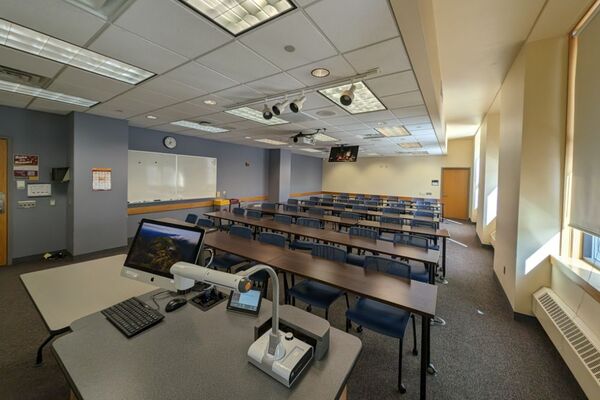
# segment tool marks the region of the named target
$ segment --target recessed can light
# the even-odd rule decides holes
[[[284,45],[284,50],[291,53],[295,51],[296,50],[294,46],[292,45],[286,45],[285,47]]]
[[[319,78],[324,78],[330,75],[330,71],[328,69],[324,68],[316,68],[311,71],[311,75],[314,77]]]
[[[216,105],[217,103],[216,101],[211,99],[206,99],[208,100],[204,100],[203,103],[207,105]]]
[[[147,115],[146,118],[152,120],[156,120],[157,118],[156,116],[152,115]]]

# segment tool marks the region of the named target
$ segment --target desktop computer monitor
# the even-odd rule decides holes
[[[154,220],[142,219],[130,248],[120,275],[172,291],[176,291],[173,279],[173,275],[169,272],[172,265],[179,261],[195,264],[201,251],[205,232],[202,228],[189,224],[180,224]]]

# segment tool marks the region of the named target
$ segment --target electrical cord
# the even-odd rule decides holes
[[[167,293],[170,295],[170,291],[168,290],[165,290],[158,292],[151,296],[151,299],[153,303],[154,303],[156,307],[150,307],[157,311],[160,310],[160,306],[157,301],[156,298],[160,295]],[[164,298],[165,298],[169,296],[165,296]]]

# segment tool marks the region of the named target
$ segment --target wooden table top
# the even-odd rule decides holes
[[[373,229],[379,229],[387,231],[398,232],[411,233],[443,238],[449,238],[450,236],[448,229],[436,229],[424,227],[414,227],[407,225],[402,225],[387,223],[382,223],[378,221],[366,220],[359,220],[357,225]]]
[[[294,224],[286,224],[277,222],[271,219],[261,218],[259,219],[236,215],[230,212],[224,211],[217,212],[208,212],[203,214],[210,217],[223,219],[235,222],[302,236],[322,240],[326,242],[357,248],[377,253],[406,258],[410,260],[433,264],[438,264],[440,255],[438,250],[426,250],[418,247],[400,244],[395,244],[388,241],[376,240],[360,237],[351,237],[349,234],[327,229],[320,229],[301,226]]]
[[[260,243],[254,240],[233,236],[223,232],[213,232],[206,235],[204,243],[205,245],[265,264],[277,269],[288,272],[332,286],[396,307],[427,317],[434,317],[437,299],[437,286],[408,279],[400,278],[374,271],[368,271],[363,268],[315,257],[309,254]]]
[[[393,207],[404,208],[413,210],[417,209],[412,201],[411,203],[402,205],[397,202],[379,201],[379,205],[367,205],[363,203],[359,205],[364,205],[371,208],[375,208],[380,209],[388,207]],[[331,203],[342,204],[348,207],[350,207],[357,204],[350,203],[346,201],[342,201],[333,199],[325,199],[321,198],[317,203]],[[420,207],[425,210],[430,210],[434,212],[439,212],[441,206],[438,204],[430,204],[432,205]],[[298,199],[299,203],[304,203],[312,200]]]
[[[350,212],[361,215],[376,217],[380,217],[384,215],[399,218],[413,220],[417,220],[439,222],[439,219],[430,217],[422,216],[417,216],[410,214],[390,214],[384,213],[380,211],[364,210],[352,210],[340,209],[330,206],[315,205],[317,206],[298,205],[303,208],[320,208],[326,211],[339,212],[345,211]]]

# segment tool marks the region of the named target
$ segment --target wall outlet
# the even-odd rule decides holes
[[[25,201],[18,201],[17,204],[17,208],[26,209],[31,208],[35,208],[36,206],[36,200],[27,200]]]
[[[53,198],[51,198],[49,203],[51,207],[52,206],[55,206],[56,204],[56,200]]]
[[[18,190],[22,190],[26,188],[26,184],[24,180],[17,180],[16,182],[16,186]]]

